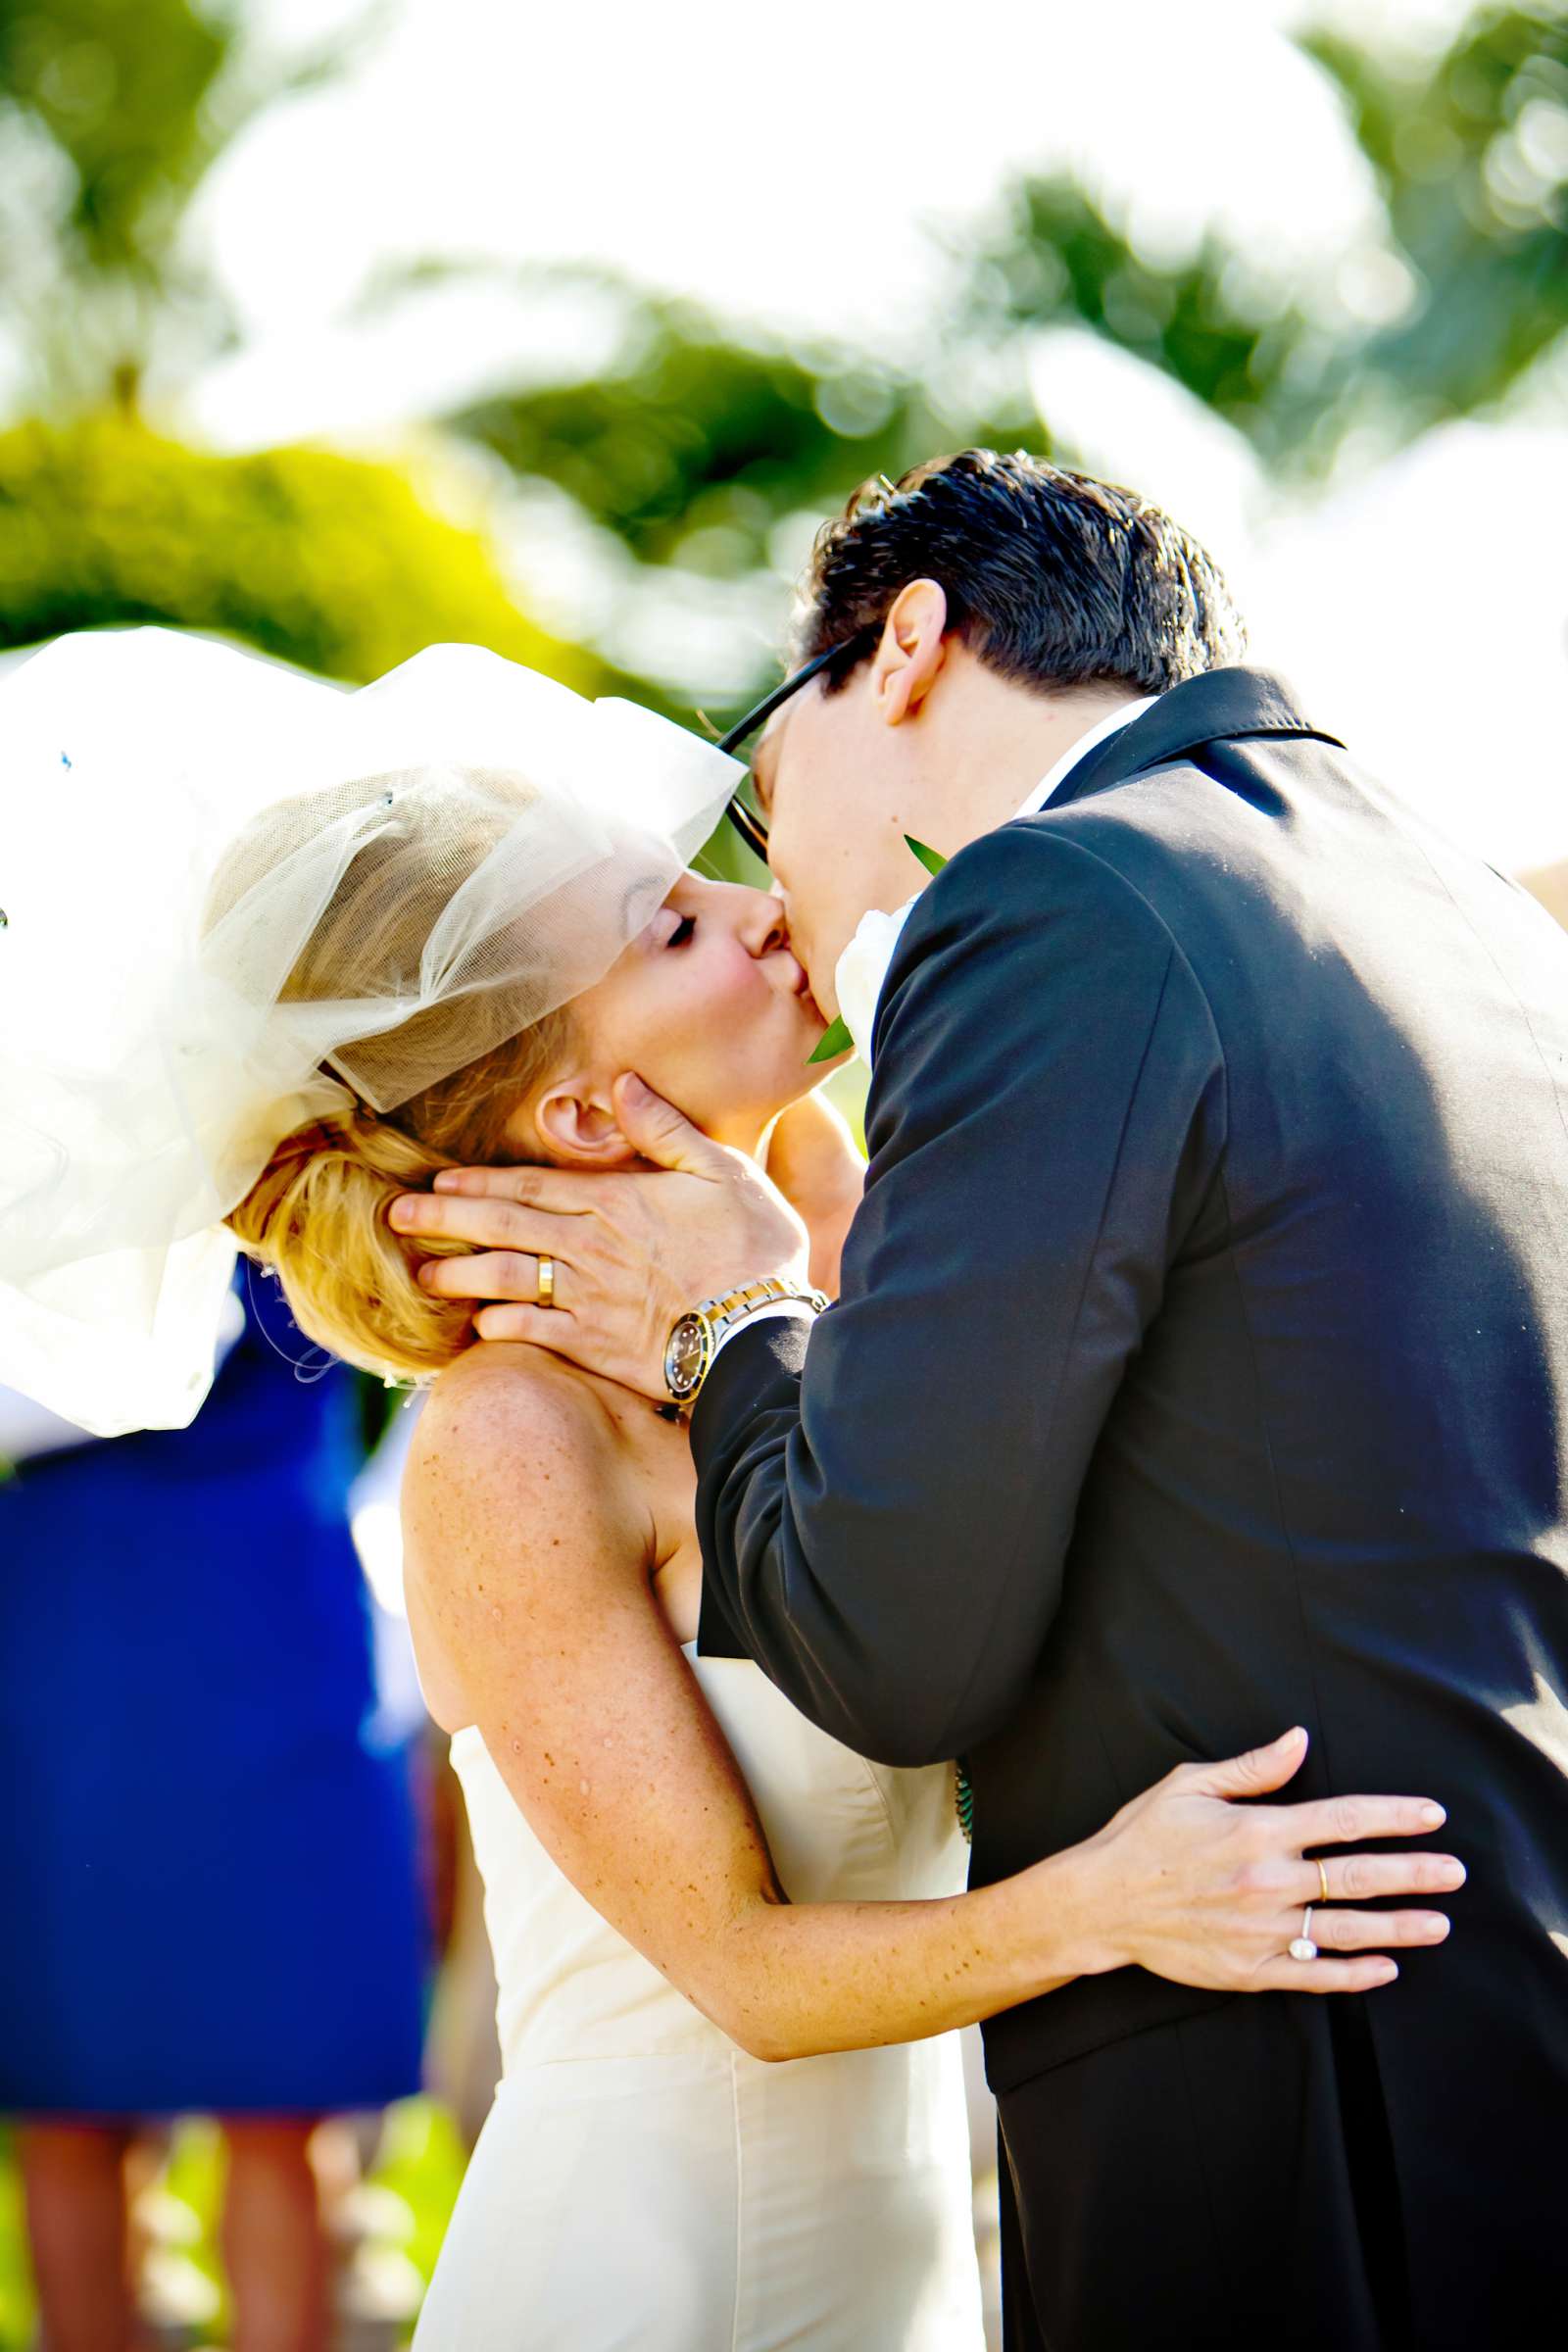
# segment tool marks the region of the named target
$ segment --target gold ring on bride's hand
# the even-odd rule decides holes
[[[553,1257],[541,1254],[537,1262],[536,1304],[542,1308],[550,1308],[555,1306],[556,1268]]]
[[[1325,1866],[1322,1858],[1316,1858],[1316,1865],[1319,1875],[1321,1894],[1320,1899],[1322,1905],[1326,1906],[1330,1900],[1330,1889]]]

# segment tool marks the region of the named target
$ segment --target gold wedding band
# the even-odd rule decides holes
[[[1321,1892],[1320,1897],[1320,1903],[1325,1906],[1330,1902],[1330,1889],[1325,1866],[1322,1858],[1317,1858],[1316,1865],[1319,1875]]]
[[[556,1268],[553,1257],[543,1254],[538,1257],[537,1272],[536,1304],[542,1308],[552,1308],[555,1304]]]

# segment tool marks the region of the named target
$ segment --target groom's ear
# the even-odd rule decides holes
[[[550,1089],[534,1107],[533,1119],[538,1135],[556,1164],[594,1170],[628,1165],[637,1155],[622,1134],[610,1100],[582,1081],[567,1081]]]
[[[946,658],[948,604],[944,589],[934,579],[922,578],[906,583],[890,608],[872,662],[872,691],[878,715],[886,725],[896,725],[915,714],[941,671]]]

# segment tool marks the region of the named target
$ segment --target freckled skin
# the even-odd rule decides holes
[[[578,1889],[704,2012],[755,2054],[779,2057],[920,2036],[971,2019],[1067,1974],[1041,1935],[1020,1936],[1004,1891],[926,1903],[791,1906],[780,1887],[745,1784],[677,1644],[694,1633],[700,1564],[692,1523],[692,1469],[686,1435],[628,1398],[517,1346],[473,1349],[437,1383],[416,1432],[404,1491],[407,1592],[420,1674],[432,1711],[449,1730],[475,1722],[532,1828]],[[952,1998],[935,1989],[954,1977],[956,1939],[971,1944],[989,1921],[993,1956],[982,1986]]]

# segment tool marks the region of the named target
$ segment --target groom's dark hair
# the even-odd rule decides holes
[[[795,630],[796,664],[841,643],[848,649],[844,665],[830,664],[823,689],[834,692],[868,654],[896,597],[910,580],[932,577],[947,593],[950,624],[987,666],[1014,683],[1047,689],[1105,683],[1155,694],[1199,672],[1245,658],[1247,634],[1218,568],[1202,547],[1154,505],[1134,493],[1027,455],[973,449],[923,464],[893,484],[879,474],[854,494],[845,512],[818,532]]]

